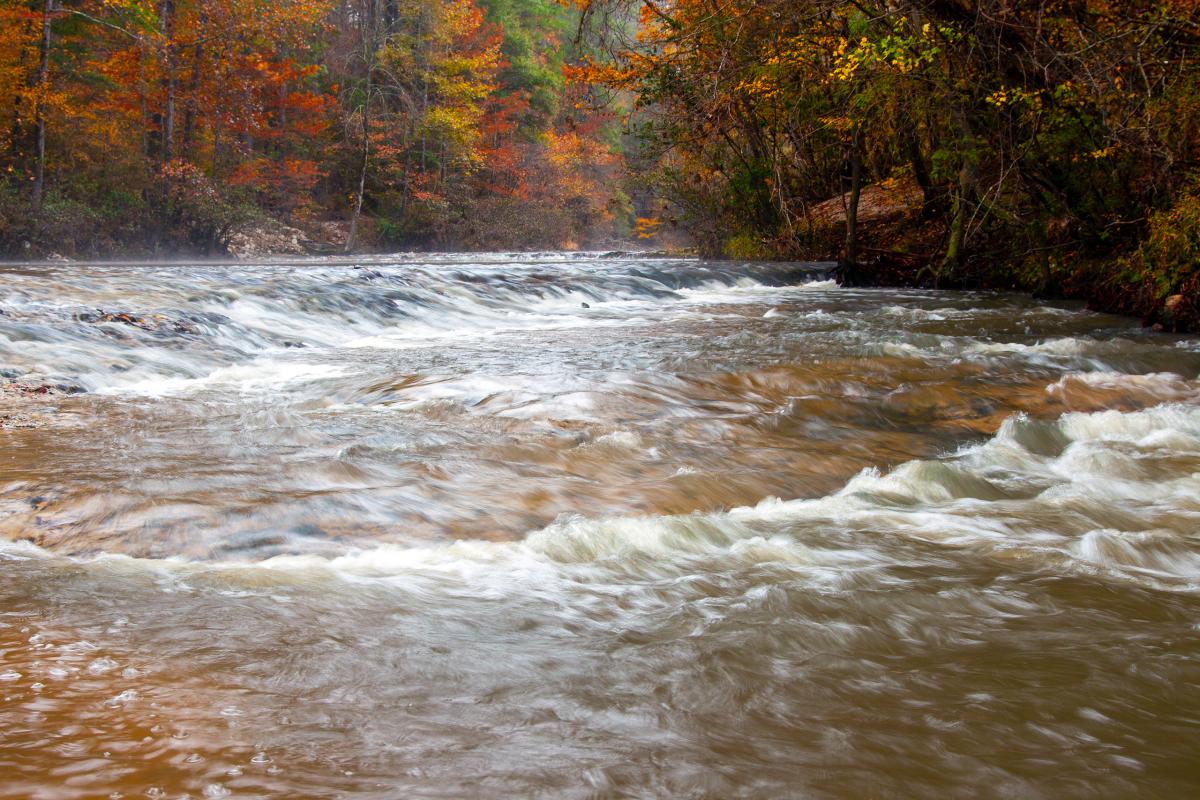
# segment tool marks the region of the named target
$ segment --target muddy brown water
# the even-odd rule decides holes
[[[1200,342],[1141,331],[1133,322],[1002,294],[843,289],[824,279],[821,265],[709,264],[588,254],[499,255],[172,266],[54,265],[0,270],[0,377],[31,425],[0,425],[0,798],[1179,798],[1200,795]]]

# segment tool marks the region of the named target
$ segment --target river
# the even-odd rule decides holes
[[[52,265],[0,268],[0,375],[25,389],[30,424],[0,424],[0,797],[39,800],[114,798],[518,798],[1185,797],[1200,794],[1200,342],[1145,331],[1132,321],[1000,294],[838,288],[819,265],[717,264],[587,253],[308,260],[251,265]]]

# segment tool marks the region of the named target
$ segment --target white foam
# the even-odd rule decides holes
[[[1186,400],[1200,397],[1200,382],[1172,373],[1127,374],[1108,371],[1071,372],[1045,388],[1047,393],[1056,396],[1066,395],[1077,384],[1088,388],[1107,391],[1136,392],[1164,401]]]
[[[358,579],[405,577],[450,582],[475,592],[549,591],[562,582],[626,580],[620,577],[689,570],[695,558],[732,567],[773,561],[818,577],[889,568],[896,560],[876,548],[907,539],[943,546],[983,559],[1021,557],[1044,569],[1095,573],[1099,564],[1107,578],[1151,583],[1179,591],[1200,591],[1200,474],[1186,465],[1200,454],[1200,405],[1169,404],[1134,412],[1069,413],[1052,422],[1013,417],[990,440],[941,459],[909,461],[888,472],[866,469],[833,494],[812,499],[772,500],[723,512],[665,516],[561,519],[518,542],[459,541],[445,546],[369,548],[329,559],[312,556],[277,557],[254,565],[157,563],[156,570],[182,571],[266,569]],[[615,431],[598,440],[608,446],[638,446],[641,440],[631,431]],[[0,546],[3,558],[32,558],[31,546]]]
[[[594,446],[606,446],[611,448],[633,450],[640,449],[643,445],[640,435],[635,432],[620,430],[608,433],[596,438],[591,444]]]
[[[281,387],[332,378],[346,374],[347,367],[329,364],[280,361],[265,357],[246,364],[223,367],[199,378],[152,378],[128,384],[101,388],[97,395],[130,394],[152,397],[163,397],[190,394],[206,390],[223,390],[241,394],[270,392]]]
[[[975,342],[966,349],[968,353],[987,355],[1033,355],[1067,357],[1077,357],[1112,351],[1112,344],[1098,342],[1094,340],[1071,337],[1061,337],[1037,342],[1033,344],[1026,344],[1014,342]]]

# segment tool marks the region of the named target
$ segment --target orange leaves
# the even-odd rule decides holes
[[[654,237],[660,230],[662,223],[660,219],[653,217],[637,217],[633,234],[639,239],[649,239]]]
[[[292,209],[307,204],[313,189],[325,174],[318,163],[311,159],[288,157],[273,159],[261,155],[240,163],[227,179],[228,184],[253,190],[262,203],[275,207]]]
[[[612,177],[619,165],[619,157],[604,144],[576,130],[547,133],[544,139],[544,159],[548,168],[541,191],[559,202],[588,209],[590,214],[600,219],[612,217],[607,202],[612,192]]]
[[[317,202],[339,211],[366,162],[366,213],[382,217],[391,208],[407,214],[415,203],[460,210],[480,198],[594,210],[600,219],[615,189],[619,158],[601,140],[601,120],[576,111],[562,118],[574,98],[557,73],[575,16],[542,0],[525,0],[506,10],[491,0],[177,0],[65,0],[55,26],[50,83],[37,89],[31,75],[40,39],[40,8],[31,0],[0,0],[0,99],[0,169],[24,170],[35,102],[49,114],[50,170],[80,186],[120,185],[132,195],[150,196],[160,179],[257,202],[272,213],[296,213],[298,204]],[[578,66],[579,78],[634,83],[640,67]]]
[[[632,87],[643,74],[633,66],[620,67],[616,65],[598,63],[590,57],[586,57],[577,64],[567,64],[563,66],[563,74],[567,81],[582,84],[596,84],[618,89]]]
[[[6,4],[0,7],[0,97],[9,99],[0,104],[0,137],[7,137],[14,128],[32,121],[35,100],[34,94],[35,74],[38,62],[38,44],[40,40],[41,13],[24,5]],[[1,139],[0,144],[8,144]]]

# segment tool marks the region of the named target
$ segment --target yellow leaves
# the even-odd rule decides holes
[[[1043,101],[1042,90],[1031,91],[1018,87],[1002,86],[984,98],[985,102],[997,108],[1002,108],[1021,105],[1040,109]]]
[[[761,74],[739,82],[736,87],[736,91],[747,95],[757,102],[766,102],[779,97],[782,93],[782,88],[766,76]]]
[[[822,125],[830,129],[841,133],[845,133],[851,131],[855,124],[853,120],[848,117],[840,116],[822,116],[817,119]]]
[[[905,20],[896,20],[889,33],[877,34],[874,39],[861,35],[856,43],[840,36],[833,49],[835,65],[829,76],[832,81],[850,81],[868,68],[883,73],[890,72],[900,75],[907,75],[936,64],[944,41],[954,41],[960,38],[956,30],[947,25],[933,26],[927,22],[918,30],[913,30]]]
[[[0,107],[0,128],[8,130],[16,120],[12,116],[20,113],[20,106],[32,81],[37,63],[37,33],[41,31],[34,25],[40,19],[27,8],[7,5],[0,7],[0,97],[9,98]],[[10,100],[18,97],[17,108]]]
[[[857,51],[853,51],[848,53],[843,53],[839,58],[837,64],[830,74],[833,78],[840,81],[849,81],[856,75],[860,67],[864,62],[864,57]]]

